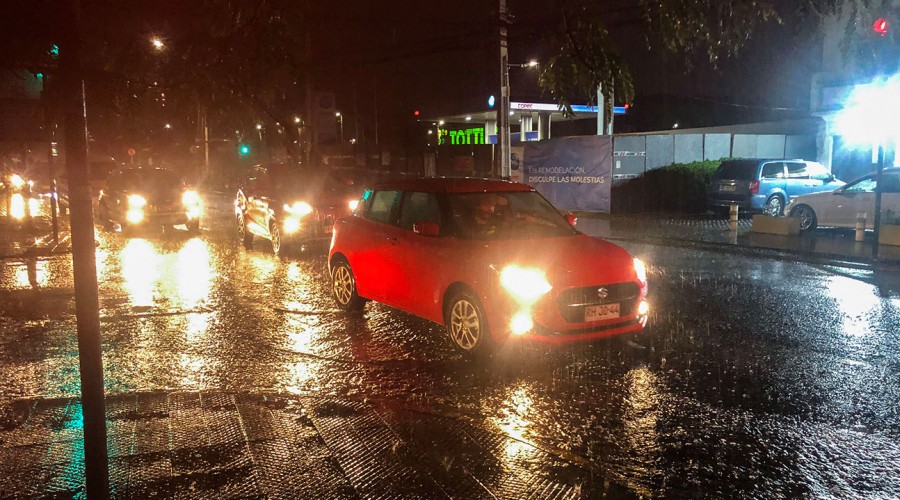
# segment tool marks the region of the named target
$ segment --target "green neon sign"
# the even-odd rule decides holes
[[[484,127],[474,127],[457,130],[453,130],[441,129],[439,133],[440,140],[439,144],[465,145],[472,144],[485,144],[485,134]]]

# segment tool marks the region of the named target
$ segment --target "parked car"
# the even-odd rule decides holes
[[[736,203],[741,210],[764,213],[776,216],[783,215],[785,206],[796,196],[825,191],[831,191],[845,184],[833,176],[826,167],[816,162],[800,160],[780,159],[735,159],[723,161],[713,175],[708,188],[707,205],[714,210],[722,210]]]
[[[328,260],[334,301],[346,311],[360,311],[368,300],[381,302],[443,325],[456,349],[470,354],[487,353],[513,336],[552,343],[584,340],[642,331],[648,313],[646,272],[644,265],[619,246],[581,233],[573,227],[575,218],[561,213],[529,185],[497,180],[436,178],[387,182],[366,190],[354,214],[336,222]]]
[[[330,239],[334,220],[349,214],[358,202],[359,190],[352,185],[342,182],[326,171],[292,165],[275,164],[255,166],[238,189],[235,200],[235,214],[239,236],[245,248],[251,248],[254,236],[270,240],[275,254],[281,254],[289,244],[301,244]]]
[[[119,225],[123,231],[137,227],[185,225],[190,232],[199,232],[203,206],[201,196],[194,190],[189,188],[178,175],[168,169],[154,168],[125,168],[108,174],[106,185],[100,192],[98,200],[98,216],[101,220]]]
[[[788,205],[787,212],[791,217],[800,217],[800,227],[802,231],[814,229],[818,226],[846,228],[855,228],[857,213],[866,212],[870,229],[873,225],[875,206],[875,191],[877,184],[876,173],[870,173],[831,192],[819,193],[796,197]],[[883,213],[891,210],[895,214],[900,214],[900,168],[889,168],[882,171],[882,197],[881,208]]]

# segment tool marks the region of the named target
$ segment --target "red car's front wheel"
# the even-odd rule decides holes
[[[491,349],[491,340],[485,315],[478,299],[468,291],[458,292],[448,301],[446,312],[446,329],[456,348],[462,352],[473,355],[480,355],[489,353]]]

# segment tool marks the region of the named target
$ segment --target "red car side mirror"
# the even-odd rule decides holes
[[[420,221],[414,223],[412,228],[415,233],[425,236],[437,237],[439,234],[440,228],[438,223],[431,221]]]
[[[573,214],[568,212],[565,216],[566,221],[572,226],[576,226],[577,221],[577,217]]]

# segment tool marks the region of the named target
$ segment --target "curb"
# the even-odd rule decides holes
[[[752,255],[786,261],[801,257],[804,262],[811,263],[835,265],[863,270],[900,271],[900,261],[891,260],[885,261],[873,261],[836,254],[808,252],[762,247],[734,245],[735,244],[674,238],[646,238],[608,237],[603,239],[614,241],[622,241],[687,248],[691,247],[720,252],[744,255]]]

